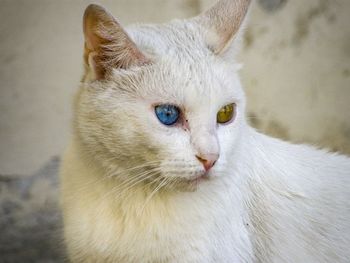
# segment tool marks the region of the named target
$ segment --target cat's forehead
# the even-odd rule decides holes
[[[227,76],[223,70],[220,70],[220,64],[212,63],[212,64],[203,62],[195,63],[186,63],[178,64],[167,60],[160,63],[155,67],[160,72],[155,72],[152,76],[159,76],[161,80],[153,84],[155,89],[152,93],[152,96],[161,96],[161,98],[165,98],[169,95],[169,100],[175,100],[180,104],[195,105],[200,103],[205,104],[211,103],[215,101],[219,102],[226,99],[231,100],[235,97],[234,89],[231,88],[231,76]]]
[[[187,21],[175,20],[169,23],[160,25],[143,25],[130,27],[128,31],[131,35],[132,38],[142,50],[150,55],[161,56],[170,58],[175,61],[184,60],[190,61],[209,56],[211,52],[207,48],[200,28]]]
[[[147,88],[144,92],[148,94],[154,101],[162,102],[167,101],[171,103],[190,105],[194,106],[199,104],[206,105],[218,103],[219,104],[227,103],[240,97],[240,89],[235,88],[236,76],[235,72],[236,68],[219,58],[210,51],[206,45],[198,28],[189,23],[184,23],[181,21],[175,21],[169,24],[153,26],[144,26],[133,28],[129,32],[136,43],[145,53],[152,57],[156,61],[144,75]],[[153,79],[147,79],[148,76]]]

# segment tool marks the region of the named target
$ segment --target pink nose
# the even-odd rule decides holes
[[[217,154],[208,154],[204,155],[200,155],[202,156],[196,155],[196,158],[202,163],[205,170],[205,171],[209,171],[215,164],[219,157],[219,155]]]

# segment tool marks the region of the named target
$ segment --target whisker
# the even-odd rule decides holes
[[[141,173],[132,175],[132,176],[123,182],[124,183],[119,184],[120,187],[123,187],[129,184],[129,183],[133,183],[136,179],[137,182],[137,179],[146,175],[149,173],[156,172],[158,171],[158,167],[157,169],[156,167],[142,172]]]
[[[112,178],[122,174],[125,173],[139,169],[145,168],[151,166],[149,165],[160,163],[157,161],[151,161],[153,162],[148,162],[141,165],[136,166],[126,169],[118,171],[119,172],[110,173],[105,176],[92,180],[89,181],[83,184],[78,188],[75,189],[75,192],[79,192],[82,191],[87,190],[88,187],[97,183],[103,182],[108,180]],[[135,176],[133,174],[133,177],[138,177],[136,173]],[[75,198],[74,196],[71,198]]]
[[[132,180],[128,180],[119,185],[114,186],[112,189],[102,196],[99,200],[100,205],[98,206],[101,206],[103,201],[109,196],[117,192],[118,194],[114,197],[116,198],[120,197],[122,194],[138,184],[152,177],[157,170],[158,169],[151,169],[153,170],[149,170],[142,172],[144,173],[133,175]]]
[[[155,194],[163,187],[167,184],[168,178],[166,177],[164,177],[160,183],[151,193],[147,198],[144,203],[144,204],[141,209],[139,215],[140,216],[141,216],[146,206]]]
[[[159,161],[151,161],[153,162],[148,162],[137,166],[133,166],[133,167],[126,169],[121,170],[123,171],[119,171],[116,173],[107,175],[111,177],[116,176],[122,173],[125,173],[133,171],[133,170],[145,168],[149,167],[150,165],[159,163]]]
[[[134,182],[132,185],[126,186],[125,187],[123,190],[123,192],[126,192],[127,191],[139,183],[144,181],[150,178],[155,175],[155,173],[152,172],[157,172],[158,171],[153,171],[148,175],[146,176],[148,177],[142,178],[142,180],[138,182],[139,181]]]

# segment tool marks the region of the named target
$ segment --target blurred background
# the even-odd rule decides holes
[[[350,155],[350,0],[256,0],[253,6],[239,60],[244,66],[241,72],[242,79],[248,98],[248,113],[251,123],[260,130],[273,136],[299,143],[304,142],[324,147]],[[92,1],[44,0],[0,0],[0,175],[29,175],[38,170],[53,157],[61,154],[67,143],[70,131],[71,109],[72,97],[78,86],[82,71],[82,57],[83,39],[81,23],[84,9]],[[102,4],[124,25],[137,22],[165,22],[175,18],[186,18],[196,15],[213,4],[214,0],[112,0],[98,1],[93,2]]]

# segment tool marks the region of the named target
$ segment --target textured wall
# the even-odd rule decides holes
[[[254,5],[244,41],[240,60],[245,66],[242,72],[242,79],[247,91],[249,107],[248,113],[253,124],[261,130],[276,136],[298,142],[310,142],[346,153],[350,153],[350,18],[350,1],[346,0],[292,0],[258,0]],[[0,93],[0,173],[7,174],[19,173],[28,174],[39,168],[46,161],[63,150],[69,134],[71,99],[80,79],[82,46],[81,17],[84,9],[90,1],[0,0]],[[163,22],[175,17],[182,18],[194,15],[215,2],[210,0],[109,0],[100,2],[125,24],[133,22]]]
[[[242,76],[249,100],[249,113],[252,123],[261,130],[274,136],[298,142],[305,142],[350,154],[350,14],[350,1],[344,0],[334,1],[322,0],[264,1],[260,0],[261,5],[265,2],[281,2],[280,9],[276,8],[268,12],[256,5],[251,14],[251,20],[246,32],[244,46],[241,58],[245,65]]]

